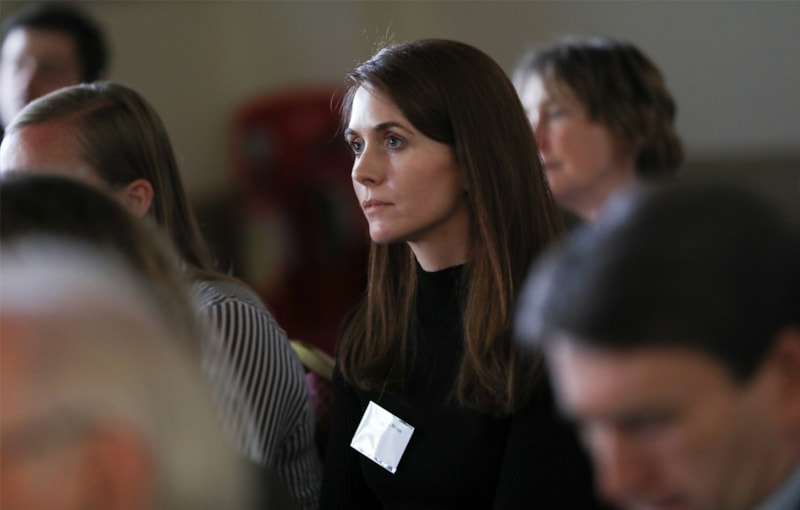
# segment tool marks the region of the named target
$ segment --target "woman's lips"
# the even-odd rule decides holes
[[[388,206],[393,205],[389,202],[380,200],[370,199],[371,200],[366,200],[362,202],[362,207],[365,213],[375,212],[384,208]]]

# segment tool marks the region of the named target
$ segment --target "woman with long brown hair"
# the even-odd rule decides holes
[[[347,319],[338,349],[333,416],[328,445],[320,508],[536,508],[585,508],[593,506],[589,467],[570,431],[557,422],[538,356],[527,355],[515,346],[509,332],[517,291],[531,262],[563,229],[546,183],[523,108],[507,75],[488,55],[469,45],[448,40],[423,40],[384,48],[349,74],[350,85],[342,106],[344,137],[354,153],[353,187],[367,220],[372,241],[366,297]]]

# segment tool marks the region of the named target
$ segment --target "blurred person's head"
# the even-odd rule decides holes
[[[682,144],[675,130],[676,106],[659,69],[640,49],[627,42],[601,38],[564,38],[548,46],[531,48],[521,59],[514,72],[514,81],[529,118],[551,188],[556,200],[564,207],[586,219],[593,219],[606,201],[615,191],[639,179],[649,179],[674,174],[683,161]]]
[[[544,347],[561,409],[577,424],[595,463],[600,492],[623,507],[635,509],[750,510],[770,497],[781,498],[784,484],[797,490],[797,480],[787,481],[791,473],[800,478],[800,241],[797,226],[764,198],[730,183],[681,181],[644,191],[628,192],[614,199],[595,224],[585,226],[536,263],[524,287],[515,323],[519,339]]]
[[[21,109],[31,101],[61,87],[100,79],[107,67],[108,53],[104,35],[96,23],[80,10],[64,2],[40,3],[20,10],[5,20],[2,27],[2,47],[0,51],[0,125],[6,126]]]
[[[175,155],[166,129],[160,117],[148,102],[135,91],[125,86],[106,82],[97,82],[90,84],[81,84],[61,89],[30,103],[7,128],[0,150],[0,172],[51,172],[66,173],[102,188],[118,196],[135,216],[150,218],[171,240],[185,262],[195,269],[211,269],[208,253],[184,190]]]
[[[211,392],[194,359],[178,346],[186,341],[175,337],[181,334],[157,308],[152,291],[123,265],[98,249],[56,240],[38,246],[31,242],[3,242],[0,260],[0,481],[0,505],[5,510],[33,510],[82,508],[170,510],[246,508],[251,488],[239,461],[227,446],[210,399]]]
[[[0,179],[0,242],[5,243],[30,238],[51,237],[70,242],[80,242],[115,253],[135,271],[139,278],[155,288],[160,310],[182,329],[190,341],[192,350],[197,351],[201,343],[201,330],[198,326],[189,295],[188,284],[181,270],[179,260],[172,247],[153,227],[135,217],[120,203],[111,196],[78,180],[59,175],[34,173],[9,174]]]

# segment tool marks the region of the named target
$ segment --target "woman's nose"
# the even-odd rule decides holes
[[[380,183],[383,179],[383,175],[382,166],[378,157],[366,148],[361,154],[357,155],[352,168],[351,176],[354,181],[365,186],[374,185]]]
[[[536,122],[531,124],[535,141],[540,151],[542,151],[545,146],[547,142],[546,129],[543,122]]]

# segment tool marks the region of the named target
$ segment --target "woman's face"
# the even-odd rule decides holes
[[[452,147],[427,137],[414,127],[396,105],[384,95],[361,87],[355,93],[345,137],[355,156],[352,172],[354,189],[368,222],[371,239],[377,243],[407,242],[423,268],[430,271],[444,268],[464,262],[466,257],[470,218],[466,196],[465,178],[457,166]]]
[[[632,151],[625,150],[626,144],[622,143],[607,126],[589,118],[583,105],[570,95],[554,91],[555,87],[547,87],[539,75],[530,76],[520,91],[520,98],[525,108],[536,139],[545,172],[555,199],[564,207],[587,219],[592,219],[613,192],[632,181],[635,175],[635,160]]]

